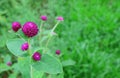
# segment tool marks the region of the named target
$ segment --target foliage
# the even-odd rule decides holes
[[[119,11],[120,13],[119,7],[120,9],[120,1],[118,0],[66,0],[58,0],[60,1],[54,0],[1,0],[0,3],[0,33],[0,49],[1,47],[0,54],[0,63],[2,62],[3,64],[3,57],[1,56],[5,56],[8,51],[5,47],[6,40],[11,39],[9,38],[14,38],[14,35],[9,35],[8,29],[11,29],[11,22],[15,21],[15,20],[19,21],[23,23],[29,20],[38,22],[39,24],[39,18],[36,17],[38,17],[42,14],[49,15],[49,19],[48,24],[45,24],[45,28],[49,29],[52,25],[54,22],[53,20],[55,16],[59,15],[63,16],[65,20],[63,24],[59,25],[57,29],[56,28],[56,33],[59,34],[56,38],[51,41],[52,43],[49,44],[49,48],[51,48],[50,52],[54,53],[55,49],[60,49],[62,53],[60,60],[63,61],[69,59],[75,60],[76,64],[72,66],[70,66],[64,67],[64,77],[67,78],[118,78],[120,77],[119,72],[120,74],[120,59],[119,55],[120,49],[119,39],[120,37],[119,32],[120,34],[120,27],[119,29],[120,24],[119,22],[120,16]],[[17,61],[13,59],[13,62]],[[55,47],[50,47],[53,46]],[[11,54],[10,55],[13,57]]]

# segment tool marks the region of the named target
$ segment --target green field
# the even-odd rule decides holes
[[[64,67],[64,78],[120,78],[120,0],[0,0],[0,64],[4,63],[2,57],[6,56],[8,54],[12,56],[13,56],[8,50],[6,47],[6,42],[8,39],[15,38],[13,34],[12,36],[9,32],[11,29],[11,23],[14,21],[18,21],[22,23],[23,24],[27,21],[33,21],[40,25],[40,15],[47,15],[49,20],[48,20],[46,25],[45,23],[45,28],[49,29],[55,24],[55,20],[57,16],[62,16],[64,17],[64,21],[60,23],[55,32],[59,35],[49,43],[49,48],[51,48],[51,52],[57,50],[55,49],[60,49],[62,54],[61,61],[64,60],[71,59],[77,62],[73,65]],[[2,78],[5,73],[6,72],[1,72],[0,74],[0,78]],[[13,61],[15,61],[14,58],[16,57],[13,57]]]

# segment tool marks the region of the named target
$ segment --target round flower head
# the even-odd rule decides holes
[[[7,62],[7,65],[10,66],[13,64],[11,62]]]
[[[21,24],[18,22],[13,22],[12,25],[12,29],[15,33],[16,32],[21,28]]]
[[[63,21],[64,19],[64,18],[60,16],[58,17],[57,18],[58,21]]]
[[[41,18],[44,22],[45,21],[47,20],[47,16],[43,15],[42,14]]]
[[[41,58],[41,54],[39,52],[35,52],[32,56],[32,57],[35,61],[39,61]]]
[[[56,54],[59,55],[60,55],[60,50],[56,50]]]
[[[29,44],[27,43],[23,43],[21,47],[21,50],[24,51],[28,50],[29,46]]]
[[[37,25],[33,22],[27,22],[23,25],[22,29],[23,33],[27,36],[29,37],[33,37],[33,36],[37,35],[38,31],[39,30]]]

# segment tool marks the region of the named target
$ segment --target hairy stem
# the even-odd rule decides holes
[[[29,47],[28,52],[30,56],[30,77],[33,78],[33,73],[32,70],[33,72],[32,68],[32,64],[31,66],[32,61],[31,57],[32,57],[31,49],[30,38],[28,40]]]
[[[29,55],[31,56],[31,49],[30,51],[31,47],[30,42],[30,38],[28,38],[29,49],[28,50]]]
[[[50,74],[49,73],[48,78],[52,78]]]
[[[46,43],[45,48],[43,52],[45,53],[46,50],[50,41],[52,37],[52,34],[60,22],[59,20],[54,26],[51,31],[48,35],[48,39]]]
[[[30,72],[31,78],[33,78],[32,69],[32,65],[30,65]]]
[[[50,42],[52,36],[50,34],[46,43],[45,48],[43,52],[45,53],[46,50],[49,42]]]
[[[19,36],[21,35],[16,33],[16,35],[24,41],[27,41],[23,38],[21,37],[23,36]]]
[[[42,21],[40,27],[39,28],[40,32],[38,40],[39,40],[39,45],[43,46],[42,45],[42,43],[41,45],[40,40],[42,36],[42,29],[44,21]]]
[[[52,29],[51,32],[51,33],[54,32],[54,31],[60,22],[59,20]]]

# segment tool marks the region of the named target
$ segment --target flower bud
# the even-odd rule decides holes
[[[24,51],[28,50],[29,46],[29,44],[27,43],[23,43],[21,47],[21,50]]]
[[[41,59],[41,54],[39,52],[35,52],[32,56],[33,60],[38,61]]]
[[[21,28],[21,24],[18,22],[13,22],[12,25],[12,29],[15,33],[16,32]]]
[[[13,64],[11,62],[7,62],[7,65],[10,66]]]
[[[56,54],[59,55],[60,55],[61,51],[60,50],[56,50]]]
[[[64,19],[64,18],[60,16],[58,17],[57,18],[58,21],[63,21]]]
[[[41,18],[44,22],[45,21],[47,20],[47,16],[43,15],[42,14]]]

